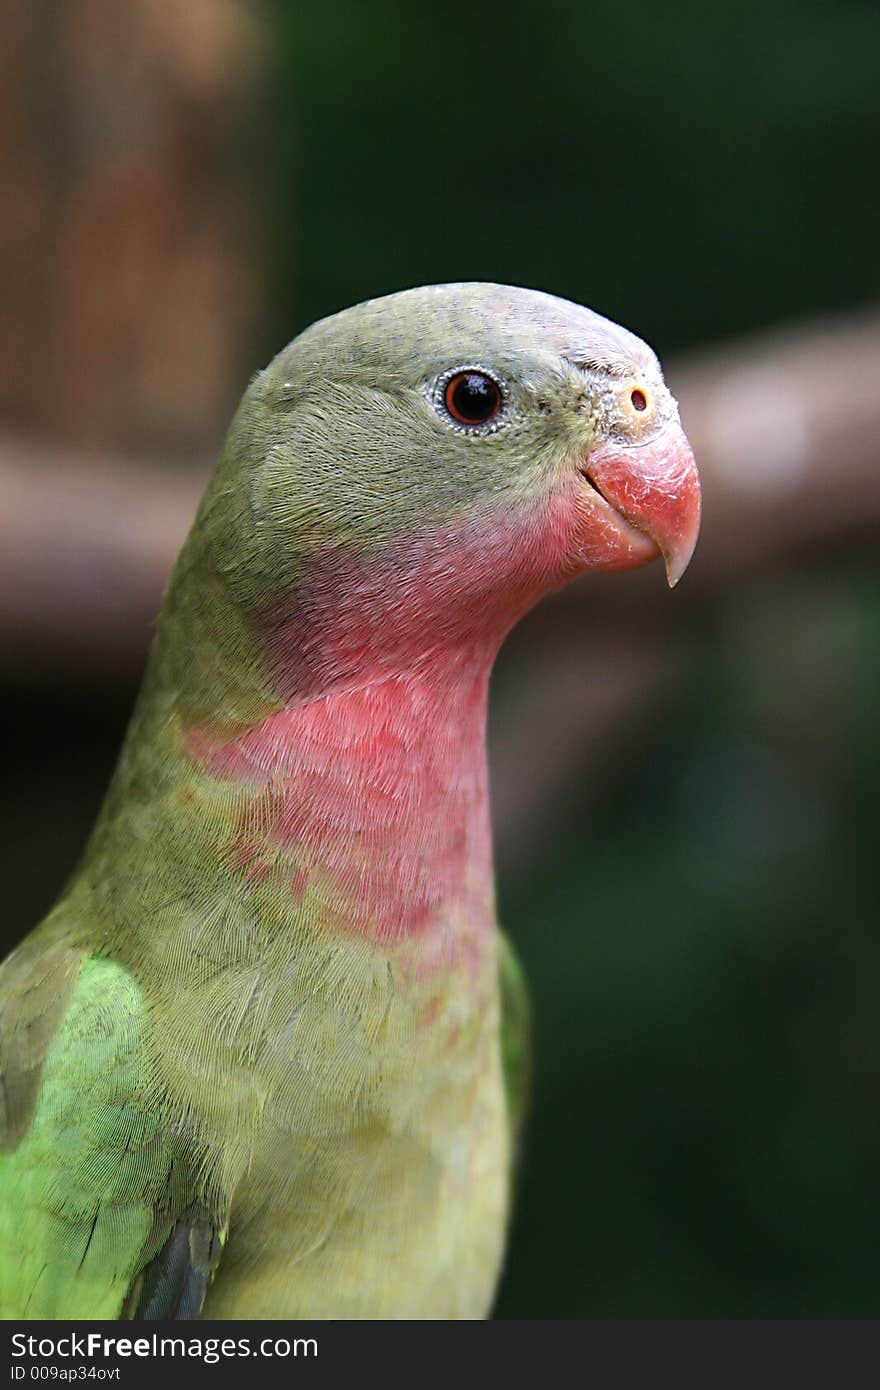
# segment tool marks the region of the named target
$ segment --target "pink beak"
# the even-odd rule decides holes
[[[692,450],[679,423],[667,427],[656,438],[641,444],[607,443],[591,451],[584,463],[583,471],[595,488],[628,522],[653,540],[664,557],[668,582],[671,588],[681,578],[693,554],[699,531],[701,503],[700,483]]]

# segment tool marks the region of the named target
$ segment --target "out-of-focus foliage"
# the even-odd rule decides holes
[[[870,0],[735,0],[572,4],[565,0],[512,0],[494,7],[417,6],[402,0],[290,4],[275,0],[280,217],[291,216],[281,291],[281,333],[361,298],[425,281],[484,278],[542,287],[592,305],[635,328],[663,350],[796,315],[858,303],[878,289],[878,190],[880,9]]]

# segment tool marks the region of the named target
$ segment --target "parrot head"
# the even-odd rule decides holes
[[[662,556],[670,585],[678,582],[691,557],[699,528],[700,490],[694,460],[655,355],[639,338],[587,309],[543,293],[492,284],[462,283],[414,289],[366,302],[310,326],[253,379],[233,424],[223,457],[203,503],[199,534],[226,586],[270,645],[277,684],[302,688],[304,660],[328,674],[359,671],[481,635],[494,642],[543,594],[585,571],[633,568]]]

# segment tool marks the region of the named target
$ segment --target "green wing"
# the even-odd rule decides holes
[[[37,932],[0,967],[0,1081],[0,1253],[0,1315],[5,1319],[85,1319],[131,1317],[189,1317],[197,1315],[222,1245],[222,1223],[195,1198],[196,1186],[179,1144],[150,1103],[149,1017],[137,984],[119,963],[54,944]]]
[[[525,976],[508,938],[500,932],[499,964],[501,1008],[502,1060],[509,1121],[515,1153],[519,1145],[528,1104],[531,1076],[531,1015]]]

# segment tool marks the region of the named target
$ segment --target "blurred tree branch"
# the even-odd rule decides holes
[[[193,516],[204,477],[194,470],[174,471],[75,449],[35,437],[0,435],[0,657],[6,674],[62,675],[66,681],[131,680],[142,664],[167,577]]]
[[[653,567],[643,575],[594,577],[563,592],[526,625],[518,643],[548,642],[547,631],[562,619],[569,656],[574,637],[572,609],[609,641],[619,624],[651,630],[665,616],[678,621],[713,592],[763,569],[844,549],[855,537],[880,532],[880,316],[873,314],[765,336],[673,363],[668,374],[699,462],[704,486],[704,524],[697,555],[679,590],[670,599]],[[5,666],[63,669],[69,678],[113,670],[128,679],[142,661],[167,574],[191,521],[209,462],[173,471],[153,460],[76,449],[47,435],[0,434],[0,652]]]

